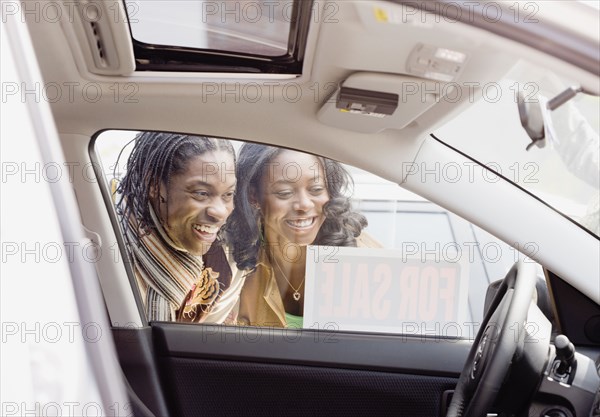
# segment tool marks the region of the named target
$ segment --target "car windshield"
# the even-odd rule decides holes
[[[600,179],[599,158],[599,97],[580,93],[554,110],[548,110],[546,103],[571,86],[578,86],[577,80],[568,80],[560,77],[543,68],[521,61],[510,70],[501,81],[472,86],[473,89],[481,89],[482,97],[462,114],[434,131],[439,139],[471,156],[498,174],[517,184],[597,236],[600,236],[599,213],[599,183]],[[527,148],[532,140],[521,124],[518,102],[519,92],[531,108],[538,107],[540,113],[544,115],[543,129],[544,139]],[[485,181],[499,181],[501,177],[491,174]]]

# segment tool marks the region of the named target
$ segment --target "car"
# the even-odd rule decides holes
[[[598,124],[600,84],[600,13],[595,2],[331,1],[103,1],[2,0],[2,359],[1,415],[124,415],[147,416],[239,415],[592,416],[600,415],[600,257]],[[148,320],[117,211],[118,182],[127,171],[127,156],[140,131],[181,133],[230,139],[238,153],[243,143],[260,143],[328,158],[343,163],[353,179],[352,205],[368,219],[369,247],[308,246],[303,325],[301,329],[209,323],[199,324]]]

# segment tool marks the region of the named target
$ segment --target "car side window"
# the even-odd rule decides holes
[[[481,320],[488,284],[503,277],[521,253],[467,221],[437,205],[369,172],[315,155],[262,145],[190,135],[156,132],[105,131],[97,137],[94,151],[103,171],[119,229],[123,236],[142,310],[149,321],[175,321],[195,323],[362,331],[474,338]],[[164,156],[158,149],[165,147]]]

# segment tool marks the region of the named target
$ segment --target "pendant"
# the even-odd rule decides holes
[[[295,301],[299,301],[301,297],[301,296],[300,292],[297,291],[293,293],[293,298]]]

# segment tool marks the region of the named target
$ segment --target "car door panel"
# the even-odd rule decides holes
[[[268,328],[162,323],[152,323],[153,354],[141,355],[130,345],[140,343],[140,337],[131,333],[142,332],[147,336],[148,328],[128,331],[115,339],[121,353],[128,349],[130,354],[120,356],[125,372],[141,397],[149,398],[159,383],[172,415],[190,416],[199,414],[214,415],[385,415],[439,416],[444,392],[453,389],[468,353],[471,341],[433,337],[357,333],[304,329],[300,331]],[[148,370],[156,367],[160,375],[160,383],[148,377]],[[154,360],[156,365],[141,366],[141,362]],[[158,410],[155,398],[149,407]]]
[[[132,404],[136,405],[136,400],[133,396],[138,397],[141,403],[157,416],[170,416],[170,412],[163,393],[165,388],[161,383],[152,336],[152,329],[148,326],[138,328],[113,328],[112,332],[120,364],[131,389],[129,393]],[[142,413],[138,412],[136,416]]]

